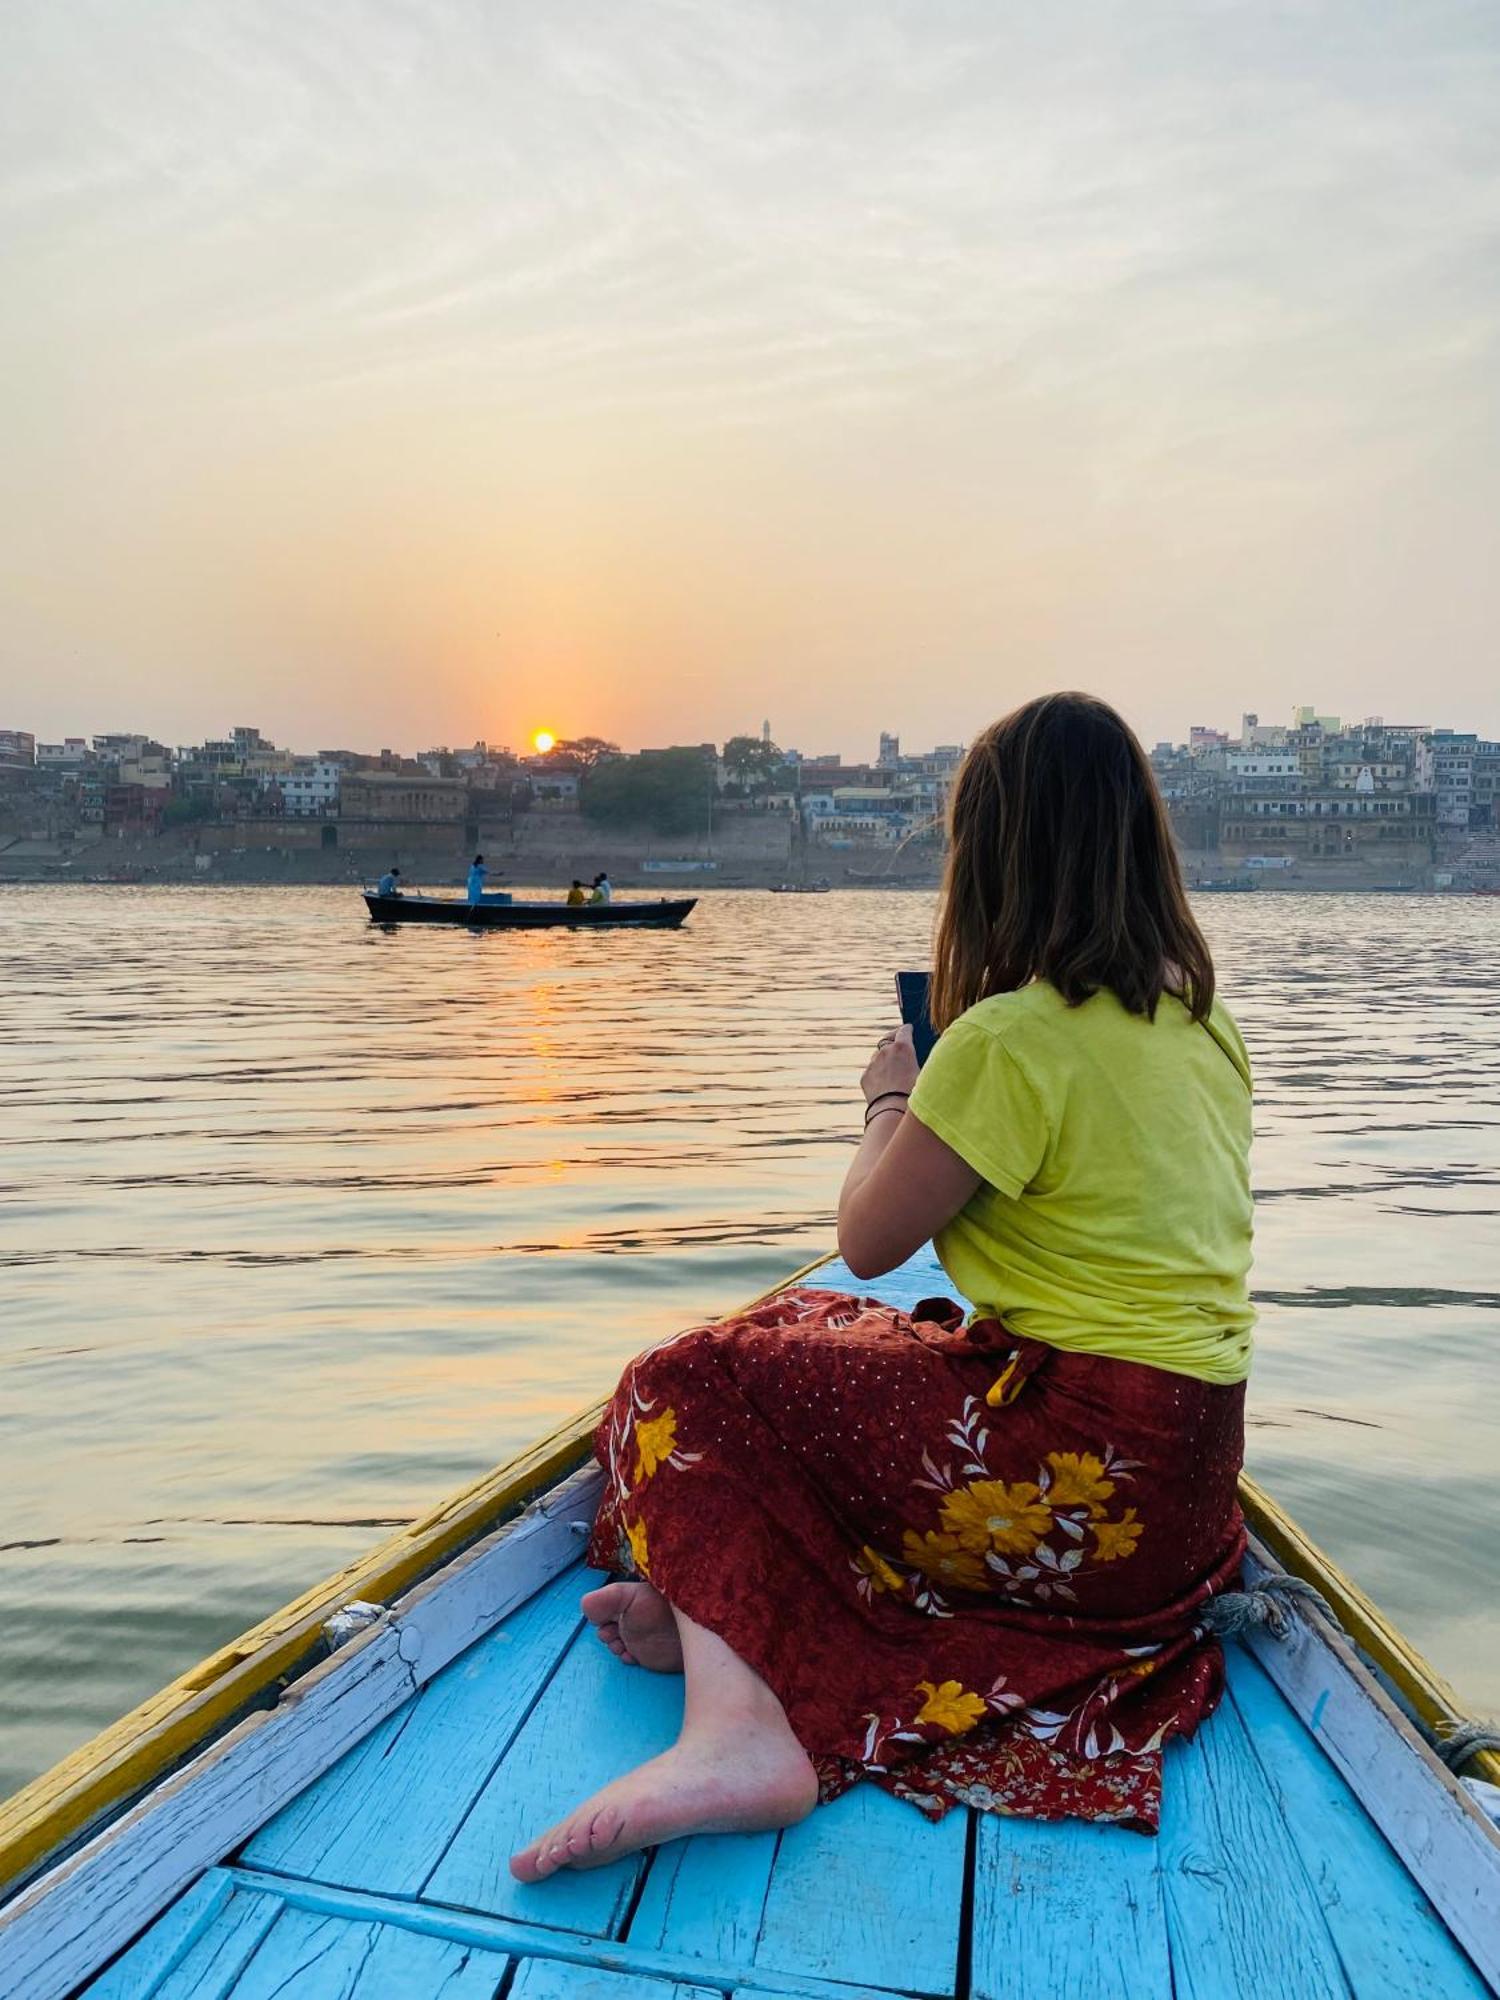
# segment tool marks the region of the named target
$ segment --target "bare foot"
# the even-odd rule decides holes
[[[807,1816],[816,1802],[818,1786],[813,1766],[783,1718],[777,1726],[749,1719],[728,1734],[686,1737],[672,1748],[605,1787],[546,1834],[510,1859],[511,1874],[522,1882],[537,1883],[563,1868],[586,1869],[601,1866],[638,1850],[691,1834],[760,1831],[790,1826]]]
[[[585,1594],[580,1607],[605,1645],[623,1662],[661,1673],[680,1673],[683,1669],[683,1651],[675,1617],[669,1603],[647,1582],[626,1581],[606,1585]]]

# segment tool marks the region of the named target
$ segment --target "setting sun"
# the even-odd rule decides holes
[[[555,746],[557,739],[552,732],[545,730],[539,730],[533,735],[532,742],[533,748],[536,753],[544,755],[552,751]]]

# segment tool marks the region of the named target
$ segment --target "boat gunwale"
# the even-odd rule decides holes
[[[326,1657],[325,1622],[354,1598],[386,1606],[511,1518],[585,1462],[604,1403],[589,1404],[534,1445],[419,1515],[411,1524],[265,1618],[99,1733],[0,1805],[0,1910],[37,1875],[258,1708],[265,1708]],[[1242,1473],[1239,1492],[1248,1525],[1287,1571],[1316,1587],[1357,1649],[1432,1732],[1463,1716],[1455,1691],[1379,1609],[1254,1480]],[[794,1271],[742,1308],[759,1304],[836,1260],[831,1252]],[[1500,1754],[1481,1750],[1467,1764],[1474,1774],[1500,1783]]]

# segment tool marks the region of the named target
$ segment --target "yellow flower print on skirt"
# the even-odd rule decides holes
[[[988,1588],[986,1571],[981,1556],[955,1535],[930,1532],[921,1535],[908,1529],[903,1535],[903,1558],[906,1564],[922,1573],[937,1583],[958,1589],[977,1591]]]
[[[652,1477],[660,1465],[669,1462],[677,1441],[677,1417],[674,1409],[668,1408],[657,1418],[637,1421],[635,1428],[636,1455],[635,1480]]]
[[[946,1496],[939,1508],[944,1529],[981,1557],[992,1549],[1003,1554],[1028,1554],[1052,1526],[1052,1515],[1034,1482],[1023,1481],[1012,1484],[998,1480],[981,1480]]]
[[[648,1533],[644,1521],[638,1520],[626,1526],[626,1538],[635,1570],[643,1578],[648,1577]]]
[[[946,1680],[939,1684],[924,1680],[918,1683],[917,1691],[926,1697],[914,1718],[917,1724],[936,1724],[955,1736],[971,1729],[987,1713],[987,1704],[980,1695],[965,1691],[957,1680]]]
[[[1103,1505],[1115,1492],[1114,1481],[1104,1476],[1103,1460],[1091,1453],[1071,1453],[1049,1452],[1045,1460],[1051,1474],[1045,1496],[1050,1507],[1058,1509],[1082,1505],[1088,1508],[1091,1514],[1102,1513]]]
[[[1134,1555],[1144,1525],[1136,1519],[1136,1508],[1127,1508],[1119,1521],[1100,1520],[1093,1525],[1096,1559],[1103,1564]]]

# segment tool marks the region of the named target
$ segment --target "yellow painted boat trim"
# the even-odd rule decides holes
[[[352,1599],[388,1603],[584,1462],[603,1403],[585,1409],[524,1453],[459,1491],[388,1540],[258,1624],[136,1708],[0,1806],[0,1888],[12,1885],[130,1801],[254,1708],[261,1707],[319,1655],[324,1621]],[[1462,1714],[1456,1694],[1371,1602],[1251,1479],[1241,1478],[1241,1497],[1249,1525],[1285,1567],[1318,1587],[1346,1630],[1430,1726]],[[825,1255],[795,1272],[749,1304],[759,1303],[831,1261]],[[1466,1768],[1500,1783],[1500,1757],[1485,1751]]]

